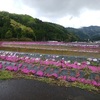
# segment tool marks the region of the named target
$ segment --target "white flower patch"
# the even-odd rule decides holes
[[[67,62],[68,61],[64,61],[66,65]]]
[[[92,61],[92,58],[88,58],[87,60]]]
[[[97,58],[93,59],[94,62],[95,60],[95,62],[99,60],[95,59]]]
[[[61,59],[64,60],[64,58]]]
[[[40,58],[36,58],[35,60],[40,60]]]
[[[91,64],[89,63],[91,62],[87,61],[87,65]]]
[[[48,61],[48,59],[45,60]]]
[[[30,58],[28,57],[24,58],[26,59]]]
[[[40,57],[42,56],[41,54]]]
[[[77,65],[81,65],[81,63],[77,63]]]
[[[66,62],[70,63],[72,61],[69,60]]]
[[[55,61],[55,59],[52,59],[52,61]]]
[[[56,56],[57,59],[59,56]]]

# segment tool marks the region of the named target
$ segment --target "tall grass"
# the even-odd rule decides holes
[[[4,80],[13,78],[13,74],[11,72],[4,70],[6,71],[0,71],[0,80]]]

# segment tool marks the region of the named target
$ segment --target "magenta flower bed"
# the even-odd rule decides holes
[[[62,60],[62,61],[47,60],[43,60],[40,58],[33,58],[23,57],[19,57],[13,56],[15,57],[11,56],[2,55],[1,54],[0,59],[7,61],[14,62],[22,61],[21,62],[29,63],[30,65],[30,63],[35,64],[39,63],[41,65],[50,66],[54,66],[64,68],[68,68],[73,69],[71,68],[76,69],[77,69],[81,70],[86,68],[92,71],[93,72],[99,73],[100,71],[100,66],[96,67],[97,66],[93,66],[87,63],[90,63],[86,61],[85,62],[79,63],[77,62],[71,63],[67,61]]]
[[[73,47],[80,48],[77,50],[70,49],[70,51],[79,52],[88,52],[99,53],[100,51],[100,44],[98,43],[92,43],[80,42],[74,43],[76,42],[71,42],[67,43],[54,41],[50,41],[46,42],[1,42],[0,45],[2,47],[12,47],[27,48],[32,48],[33,45],[41,45],[56,46],[60,46]],[[44,49],[47,50],[45,49],[49,50],[47,49],[52,50],[56,50],[52,48],[51,49],[49,48],[42,48],[40,49]],[[66,49],[55,49],[58,50],[65,50],[66,52]]]
[[[13,71],[15,72],[20,71],[25,74],[33,74],[40,77],[49,77],[57,79],[65,80],[71,82],[76,82],[74,81],[80,82],[86,84],[90,84],[98,87],[99,85],[100,87],[100,67],[99,60],[95,58],[92,59],[92,58],[87,59],[87,61],[79,62],[76,61],[72,62],[68,60],[69,61],[63,60],[65,59],[57,60],[55,59],[53,55],[52,59],[42,59],[40,55],[40,57],[35,57],[27,56],[24,54],[26,56],[21,56],[16,53],[6,52],[0,52],[0,70],[6,70]],[[98,63],[98,66],[91,65],[91,61],[92,62],[95,61],[93,62]],[[97,76],[93,76],[95,78],[88,78],[92,76],[93,75],[92,74]],[[84,74],[82,77],[81,72],[85,73]]]

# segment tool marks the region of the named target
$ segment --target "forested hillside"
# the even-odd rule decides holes
[[[0,12],[0,40],[12,40],[16,41],[17,40],[22,41],[20,40],[25,41],[25,40],[28,41],[75,41],[79,40],[78,36],[77,36],[71,32],[68,32],[67,29],[62,26],[61,26],[57,24],[46,22],[44,22],[36,18],[34,18],[28,15],[17,14],[13,14],[6,12]]]
[[[83,27],[78,29],[72,28],[66,28],[68,31],[73,33],[79,37],[81,41],[89,41],[87,40],[92,41],[100,41],[100,26],[91,26],[87,27]]]
[[[4,12],[0,12],[0,40],[5,40],[9,41],[7,40],[18,41],[62,41],[66,42],[79,41],[88,41],[88,40],[92,41],[96,41],[100,40],[100,27],[98,26],[83,27],[78,29],[72,28],[66,28],[60,25],[53,23],[47,22],[43,22],[42,20],[35,18],[32,17],[28,15],[16,14],[14,14],[6,12],[2,11]]]

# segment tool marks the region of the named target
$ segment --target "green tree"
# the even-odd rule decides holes
[[[12,38],[12,32],[9,30],[8,30],[5,35],[6,40],[7,39]]]

